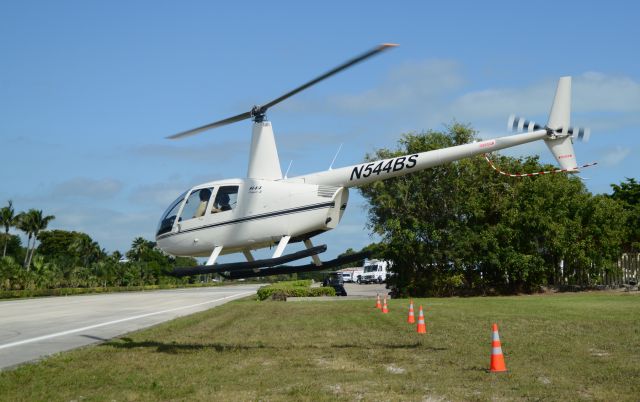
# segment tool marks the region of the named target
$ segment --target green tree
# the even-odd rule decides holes
[[[127,258],[133,261],[138,261],[142,259],[144,255],[148,253],[149,251],[154,249],[155,243],[147,240],[141,237],[136,237],[133,241],[130,250],[126,254]]]
[[[113,251],[110,257],[114,262],[119,262],[122,258],[123,256],[121,252],[117,250],[116,250],[114,251]]]
[[[522,178],[511,178],[496,174],[480,156],[438,166],[409,175],[374,183],[360,190],[369,203],[369,227],[381,236],[385,245],[384,258],[394,261],[390,283],[398,294],[423,295],[445,295],[465,293],[508,292],[531,292],[545,285],[560,285],[567,278],[576,283],[596,283],[606,266],[612,266],[621,240],[621,231],[616,227],[625,217],[620,208],[588,193],[582,181],[570,175],[557,174]],[[444,132],[431,131],[420,134],[409,134],[402,137],[396,150],[381,149],[366,158],[371,160],[421,152],[467,143],[476,139],[474,130],[466,126],[455,123]],[[493,155],[494,162],[504,170],[520,172],[547,170],[552,166],[541,166],[536,157],[521,159]]]
[[[369,202],[369,224],[371,229],[382,237],[386,245],[385,258],[393,261],[396,274],[390,280],[400,294],[443,294],[451,291],[451,287],[459,284],[464,265],[461,259],[457,235],[461,230],[461,226],[472,217],[473,210],[464,210],[475,206],[463,203],[472,187],[460,179],[465,177],[464,170],[469,168],[468,164],[454,163],[425,170],[409,175],[374,183],[361,189],[362,194]],[[399,140],[399,148],[395,150],[381,149],[373,155],[367,155],[367,161],[427,151],[468,143],[476,138],[473,130],[463,125],[453,124],[446,133],[431,131],[421,134],[406,134]]]
[[[24,222],[22,230],[26,232],[28,236],[27,252],[25,266],[28,272],[30,269],[30,264],[35,251],[36,241],[41,231],[45,230],[51,220],[55,219],[55,216],[51,215],[44,216],[42,210],[31,209],[25,214],[23,214],[20,220]],[[34,242],[31,242],[32,238]]]
[[[31,242],[33,238],[33,226],[34,228],[33,220],[33,216],[26,212],[22,212],[16,216],[16,227],[27,235],[27,240],[26,251],[23,263],[23,267],[27,268],[26,267],[29,256],[29,251],[31,246]]]
[[[9,230],[17,224],[17,217],[11,200],[9,200],[7,206],[0,209],[0,223],[4,228],[4,236],[3,257],[6,257],[7,247],[8,243],[10,239]]]
[[[625,252],[640,252],[640,184],[633,178],[626,178],[626,181],[619,184],[612,184],[613,192],[610,197],[613,199],[621,202],[623,207],[628,213],[625,225],[627,229],[627,238],[624,243],[623,247]]]
[[[98,243],[85,233],[73,231],[57,230],[42,232],[39,237],[40,243],[38,247],[38,253],[44,256],[62,266],[81,265],[88,267],[93,263],[98,261],[106,257],[106,253],[101,249]]]
[[[22,242],[20,236],[11,234],[8,235],[6,250],[6,257],[12,256],[16,260],[20,260],[24,250],[22,246]]]
[[[617,263],[621,253],[628,242],[627,236],[628,231],[625,225],[629,220],[630,211],[625,210],[623,203],[604,195],[596,195],[589,200],[587,207],[583,212],[583,232],[581,236],[585,245],[584,250],[588,264],[584,269],[590,284],[600,284],[607,273],[617,270]]]
[[[93,263],[98,261],[106,255],[104,251],[100,248],[99,244],[91,239],[91,237],[83,233],[74,236],[73,240],[69,245],[69,251],[78,257],[84,267],[88,268]]]

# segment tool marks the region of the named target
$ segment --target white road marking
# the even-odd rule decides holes
[[[0,350],[22,345],[72,334],[85,331],[96,328],[115,324],[138,319],[171,312],[190,308],[213,303],[231,298],[240,297],[255,293],[255,291],[241,293],[191,305],[179,307],[161,311],[143,314],[126,318],[111,321],[84,327],[60,332],[28,339],[0,345]]]

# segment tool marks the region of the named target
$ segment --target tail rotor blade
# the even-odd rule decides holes
[[[515,115],[511,115],[508,120],[508,123],[507,127],[509,131],[516,132],[524,132],[522,131],[532,132],[540,129],[544,129],[544,127],[532,121],[527,120],[521,117]]]
[[[579,127],[577,128],[570,128],[569,131],[571,134],[573,138],[577,138],[579,140],[583,142],[588,142],[590,138],[590,129],[588,128]]]
[[[507,130],[510,131],[515,131],[515,127],[517,127],[517,123],[514,127],[515,119],[516,121],[516,116],[513,114],[511,114],[508,119],[507,126]]]

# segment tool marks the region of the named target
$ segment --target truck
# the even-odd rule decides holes
[[[389,262],[382,260],[365,260],[363,267],[363,273],[361,279],[357,283],[382,283],[386,281],[388,274],[387,268],[389,267]]]

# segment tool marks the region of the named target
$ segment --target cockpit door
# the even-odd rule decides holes
[[[207,187],[203,188],[195,189],[189,193],[183,206],[178,219],[179,231],[182,231],[204,225],[210,207],[211,201],[214,191],[214,187]]]

